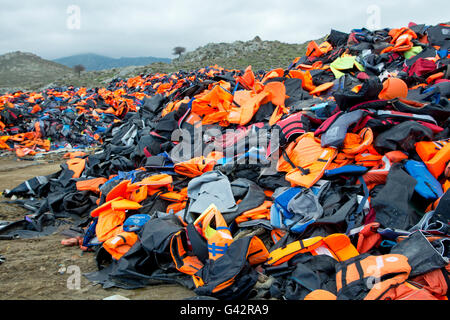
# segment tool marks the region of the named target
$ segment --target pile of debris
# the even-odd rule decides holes
[[[65,245],[79,245],[82,250],[95,251],[98,270],[87,275],[88,279],[108,287],[134,289],[159,282],[178,283],[195,291],[197,295],[225,299],[414,299],[447,300],[450,265],[449,236],[450,165],[449,120],[450,112],[449,25],[418,25],[411,23],[407,28],[375,30],[355,29],[348,33],[332,30],[323,43],[310,42],[305,56],[296,58],[288,68],[254,72],[250,66],[245,70],[228,70],[215,65],[188,73],[142,75],[127,79],[115,79],[104,89],[52,88],[42,93],[17,93],[1,97],[3,129],[9,133],[2,138],[5,148],[15,148],[19,155],[52,147],[45,139],[51,138],[52,142],[69,141],[74,145],[102,144],[102,150],[93,154],[70,152],[65,155],[68,159],[59,172],[31,179],[3,194],[22,198],[11,202],[23,205],[31,212],[22,220],[3,225],[0,235],[25,238],[53,233],[60,224],[70,223],[73,234],[61,243]]]

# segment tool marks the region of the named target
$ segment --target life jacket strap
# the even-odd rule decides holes
[[[310,174],[310,170],[309,169],[305,169],[299,166],[296,166],[290,159],[285,150],[282,150],[282,154],[284,159],[295,169],[299,169],[301,171],[302,175],[306,175]]]

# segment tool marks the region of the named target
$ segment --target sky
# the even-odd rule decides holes
[[[206,1],[198,0],[121,0],[0,0],[0,54],[14,51],[31,52],[49,60],[82,53],[94,53],[117,58],[124,56],[130,57],[149,56],[174,58],[173,48],[177,46],[185,47],[188,52],[208,43],[243,41],[251,40],[257,35],[263,40],[276,40],[288,43],[301,43],[324,36],[332,29],[348,32],[353,29],[366,27],[371,30],[383,28],[396,28],[407,26],[409,22],[431,25],[449,21],[450,1],[436,0],[381,1],[351,0],[247,0]]]

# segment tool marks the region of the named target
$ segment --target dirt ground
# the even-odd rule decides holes
[[[74,277],[79,270],[81,274],[96,271],[94,253],[81,251],[78,247],[66,247],[61,245],[61,241],[65,237],[56,233],[49,236],[32,239],[0,240],[0,255],[4,256],[6,260],[0,266],[0,300],[98,300],[115,295],[120,295],[129,299],[138,300],[179,300],[195,296],[195,293],[181,286],[172,284],[151,286],[135,290],[113,289],[104,289],[99,285],[95,285],[82,276],[79,288],[76,287],[76,281]],[[13,157],[0,157],[0,193],[7,189],[11,189],[26,180],[39,175],[46,175],[59,171],[60,159],[33,161],[19,161]],[[23,219],[26,209],[13,205],[0,203],[0,221],[15,221]],[[4,196],[0,198],[0,202],[5,200]]]

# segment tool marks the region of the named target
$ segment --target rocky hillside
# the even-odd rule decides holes
[[[211,43],[184,54],[179,58],[173,59],[171,63],[153,63],[146,66],[133,66],[122,68],[115,68],[106,70],[87,72],[83,72],[80,77],[73,74],[69,74],[55,81],[51,85],[64,85],[85,86],[92,87],[103,86],[116,77],[123,78],[132,77],[140,74],[157,73],[155,72],[166,73],[175,72],[179,70],[192,71],[207,66],[217,64],[225,68],[234,69],[244,69],[251,64],[254,70],[262,69],[266,70],[280,67],[285,68],[291,63],[294,58],[304,55],[306,50],[307,42],[302,44],[290,44],[277,41],[262,41],[258,36],[249,41],[236,41],[232,43]]]
[[[252,41],[236,41],[232,43],[211,43],[184,54],[180,57],[172,60],[171,63],[158,62],[143,66],[132,66],[95,71],[85,71],[79,76],[69,68],[56,63],[42,59],[34,55],[26,53],[12,53],[0,57],[0,93],[3,87],[13,88],[18,87],[33,90],[42,89],[54,86],[63,86],[72,85],[76,86],[97,87],[104,86],[114,78],[129,78],[140,74],[157,73],[169,73],[181,70],[190,71],[216,64],[225,68],[234,69],[244,69],[251,64],[254,70],[266,70],[276,68],[286,68],[292,61],[296,57],[304,55],[307,43],[299,44],[290,44],[277,41],[264,41],[256,36]]]
[[[184,69],[197,68],[207,65],[216,64],[226,68],[231,68],[242,69],[251,64],[254,70],[263,69],[268,69],[288,66],[292,60],[296,57],[304,55],[307,43],[301,44],[292,44],[275,41],[263,41],[257,35],[253,40],[247,41],[236,41],[232,43],[210,43],[195,50],[187,53],[178,58],[172,60],[172,64]]]
[[[28,89],[35,90],[67,74],[74,73],[71,69],[63,65],[50,61],[41,58],[35,54],[18,51],[0,55],[0,90],[4,91],[9,89],[9,91],[16,89]]]

